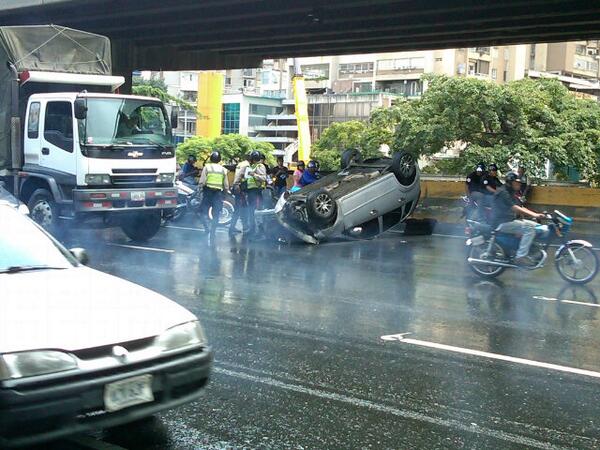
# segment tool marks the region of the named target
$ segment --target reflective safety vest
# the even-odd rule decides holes
[[[221,165],[213,163],[206,164],[207,174],[206,182],[205,186],[211,189],[220,190],[224,190],[224,182],[226,174],[224,169]]]
[[[247,185],[247,189],[255,189],[262,188],[263,184],[262,180],[258,180],[253,176],[248,176],[246,177]],[[257,170],[255,169],[259,166],[257,165],[251,165],[249,167],[253,170]]]

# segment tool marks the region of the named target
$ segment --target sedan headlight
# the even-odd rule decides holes
[[[156,338],[156,346],[160,348],[161,351],[166,352],[180,349],[191,346],[206,344],[207,342],[203,329],[198,321],[192,321],[170,328]]]
[[[175,178],[175,174],[173,173],[162,173],[157,176],[156,181],[158,183],[167,183],[171,184],[173,183]]]
[[[61,372],[78,368],[77,360],[74,356],[64,352],[48,350],[41,350],[4,354],[0,356],[0,380],[7,379],[15,379],[39,375]]]
[[[107,174],[87,174],[85,177],[85,183],[89,185],[95,185],[93,186],[104,185],[108,185],[111,183],[110,176]]]

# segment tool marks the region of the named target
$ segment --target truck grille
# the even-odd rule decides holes
[[[111,175],[111,183],[115,186],[119,186],[121,187],[130,186],[153,185],[156,181],[156,175]]]

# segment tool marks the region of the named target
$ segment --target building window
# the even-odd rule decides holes
[[[508,73],[505,69],[503,72],[503,81],[506,82],[508,78]]]
[[[392,81],[382,81],[376,83],[376,90],[381,91],[388,92],[400,95],[407,97],[419,97],[422,93],[422,82],[419,80],[396,80]]]
[[[363,93],[372,92],[372,83],[368,82],[363,82],[361,83],[354,83],[353,88],[353,92],[358,93]]]
[[[436,57],[435,60],[435,62],[442,62],[443,60],[443,58],[441,57]]]
[[[276,114],[278,109],[276,106],[264,105],[254,104],[250,104],[249,113],[252,115],[259,115],[266,116],[272,114]]]
[[[256,69],[243,69],[243,76],[248,77],[254,77],[256,73]]]
[[[229,103],[227,104],[223,104],[222,113],[222,134],[235,134],[239,133],[240,113],[240,103]]]
[[[325,80],[329,79],[329,64],[314,64],[312,65],[305,65],[301,66],[301,70],[303,75],[306,80]]]
[[[253,79],[244,79],[243,82],[243,86],[249,88],[251,87],[255,87],[255,80]]]
[[[581,59],[576,58],[574,61],[574,68],[580,70],[588,71],[592,71],[596,72],[598,69],[598,62],[596,61],[589,61]]]
[[[424,69],[425,63],[425,57],[417,57],[415,58],[403,58],[386,60],[382,60],[378,61],[378,71],[406,71]]]
[[[339,74],[340,76],[352,74],[357,74],[368,75],[372,74],[374,67],[374,62],[365,62],[363,63],[347,63],[339,65]]]
[[[229,76],[225,78],[225,85],[227,86],[231,86],[232,80],[230,76]]]
[[[497,78],[497,69],[493,68],[491,72],[491,75],[492,79],[496,80]]]
[[[586,53],[586,45],[577,44],[575,48],[575,53],[579,55],[585,55]]]
[[[490,70],[490,64],[488,61],[478,60],[470,60],[469,63],[469,75],[482,75],[489,76]]]

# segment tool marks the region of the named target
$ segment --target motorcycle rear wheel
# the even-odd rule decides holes
[[[495,243],[493,244],[491,252],[492,253],[491,258],[487,251],[488,244],[487,242],[481,245],[471,247],[468,256],[470,258],[486,260],[501,259],[505,259],[505,252],[499,244]],[[471,270],[483,278],[494,278],[500,275],[505,269],[505,267],[473,263],[469,263]]]

